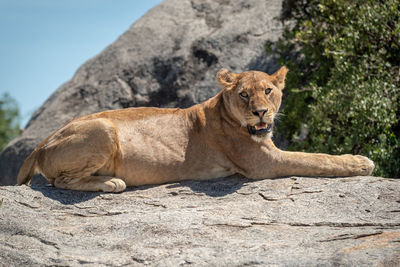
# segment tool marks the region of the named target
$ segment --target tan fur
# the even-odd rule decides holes
[[[186,109],[134,108],[102,112],[73,119],[42,142],[25,161],[18,176],[18,184],[28,183],[34,173],[41,173],[56,187],[76,190],[118,192],[122,191],[128,186],[173,182],[188,179],[200,180],[221,177],[239,173],[249,178],[260,179],[294,175],[303,176],[341,176],[370,175],[374,167],[373,162],[363,156],[343,155],[337,156],[296,152],[285,152],[275,147],[271,139],[271,132],[265,127],[272,124],[280,106],[287,68],[283,67],[273,75],[252,71],[236,74],[221,68],[216,78],[223,88],[218,95],[202,103]],[[253,126],[263,130],[252,135],[246,126]]]

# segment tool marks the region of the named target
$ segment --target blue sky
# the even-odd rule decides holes
[[[103,50],[107,46],[113,42],[147,11],[162,1],[158,0],[58,0],[0,0],[0,94],[7,93],[16,99],[21,113],[21,127],[24,127],[29,118],[60,85],[71,78],[80,65]]]

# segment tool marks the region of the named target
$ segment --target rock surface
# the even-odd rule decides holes
[[[259,70],[271,73],[278,68],[271,56],[265,53],[264,45],[267,40],[274,41],[281,35],[282,25],[275,19],[280,13],[283,0],[203,0],[199,1],[181,0],[166,0],[146,14],[118,39],[101,53],[81,66],[72,79],[61,86],[33,115],[22,135],[7,146],[0,157],[0,185],[15,184],[17,173],[23,161],[39,142],[71,118],[76,116],[104,110],[138,106],[187,107],[215,95],[219,90],[215,80],[216,73],[222,67],[239,72],[250,69]]]
[[[317,266],[398,266],[400,257],[400,180],[371,177],[359,177],[334,179],[320,178],[302,178],[294,177],[270,180],[252,181],[237,176],[209,181],[188,181],[164,185],[132,188],[120,194],[91,193],[61,190],[50,186],[40,185],[30,187],[0,186],[0,262],[5,266],[65,266],[76,266],[84,264],[88,266],[176,266],[181,265],[204,266]]]

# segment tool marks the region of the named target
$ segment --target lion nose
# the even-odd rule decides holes
[[[266,109],[261,109],[263,110],[259,110],[253,111],[253,113],[254,115],[259,117],[262,118],[268,110]]]

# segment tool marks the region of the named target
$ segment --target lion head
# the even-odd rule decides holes
[[[257,141],[261,141],[272,136],[272,131],[275,117],[279,110],[281,103],[282,95],[282,91],[285,85],[285,78],[288,71],[287,67],[281,67],[278,71],[271,75],[258,71],[247,71],[239,74],[231,72],[223,68],[217,73],[217,79],[223,88],[223,97],[225,106],[230,116],[242,126],[247,128],[250,135]]]

